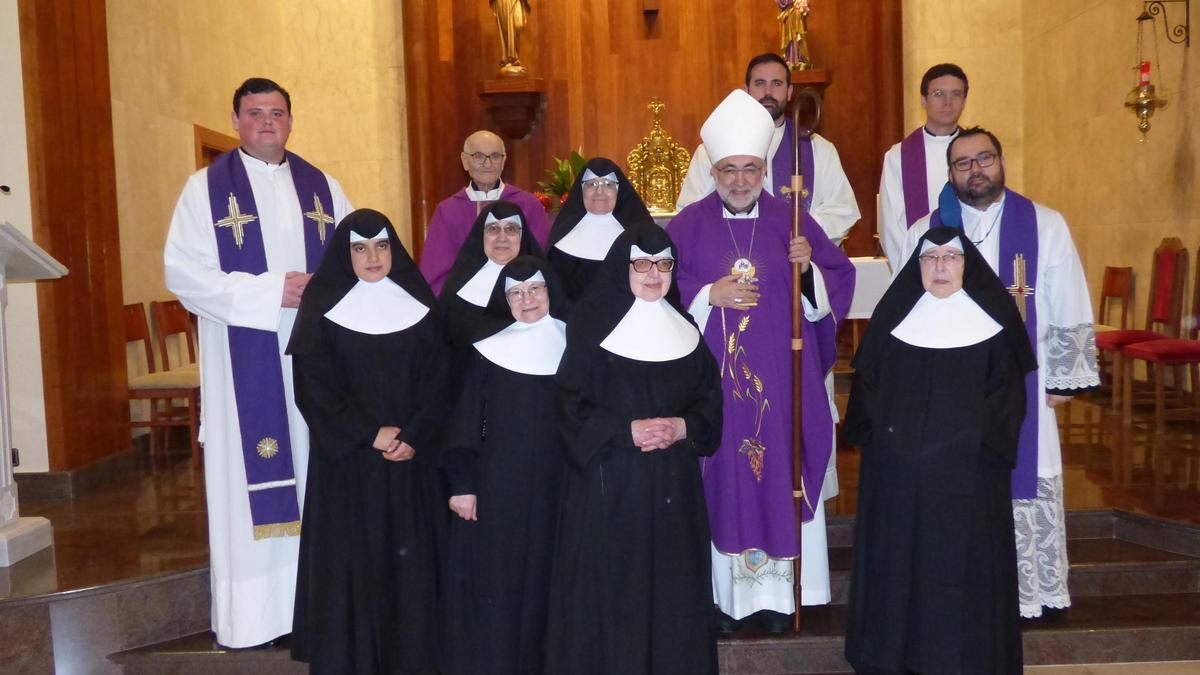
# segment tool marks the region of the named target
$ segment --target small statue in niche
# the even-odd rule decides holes
[[[808,70],[813,68],[810,58],[807,37],[807,22],[811,10],[809,0],[775,0],[780,12],[777,17],[781,28],[781,53],[791,70]]]
[[[521,64],[519,56],[520,36],[527,24],[531,9],[530,0],[489,0],[489,5],[496,17],[499,30],[501,48],[500,77],[526,77],[527,69]]]

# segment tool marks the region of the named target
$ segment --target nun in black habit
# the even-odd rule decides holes
[[[574,183],[562,208],[554,221],[548,241],[548,257],[564,284],[568,298],[572,301],[578,300],[593,278],[597,276],[611,244],[625,229],[637,225],[654,225],[654,221],[641,198],[618,165],[605,157],[595,157],[587,162]]]
[[[845,658],[861,673],[1020,673],[1022,662],[1010,479],[1025,407],[1025,374],[1037,368],[1024,327],[1012,297],[967,237],[959,229],[935,228],[927,232],[876,308],[853,363],[856,370],[844,430],[846,439],[861,448],[860,484]]]
[[[437,586],[439,563],[436,542],[445,535],[445,507],[438,489],[439,428],[449,408],[445,341],[430,289],[383,214],[362,208],[346,216],[338,226],[321,264],[305,290],[287,352],[293,355],[296,400],[311,432],[311,447],[301,535],[296,600],[291,652],[294,659],[309,662],[313,673],[425,673],[437,670]]]
[[[716,451],[721,435],[722,398],[718,366],[687,312],[681,306],[671,275],[677,251],[665,231],[652,225],[627,229],[613,243],[596,280],[572,311],[564,356],[558,372],[561,406],[559,421],[568,460],[552,585],[546,672],[558,674],[700,674],[717,672],[716,644],[711,619],[710,535],[698,459]]]
[[[556,385],[554,379],[565,345],[566,302],[560,284],[545,259],[522,255],[505,265],[496,282],[469,355],[461,398],[451,419],[445,463],[452,511],[446,612],[448,621],[446,660],[448,674],[542,674],[551,563],[565,460],[556,420]]]
[[[439,298],[443,317],[453,346],[457,349],[469,349],[477,331],[477,324],[482,318],[501,268],[519,255],[542,256],[542,252],[520,207],[509,201],[500,200],[488,205],[480,211],[449,272]]]

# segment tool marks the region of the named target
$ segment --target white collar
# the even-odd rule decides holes
[[[548,314],[533,324],[517,321],[494,335],[474,343],[474,348],[485,358],[496,365],[511,371],[531,375],[552,375],[556,373],[561,357],[566,345],[565,323]]]
[[[611,212],[603,215],[586,213],[567,235],[556,243],[555,247],[575,257],[590,260],[603,260],[613,242],[625,230]]]
[[[239,147],[238,151],[244,165],[248,170],[252,170],[263,173],[272,173],[280,170],[289,168],[285,157],[284,161],[277,164],[272,164],[256,158],[249,154]]]
[[[487,307],[492,291],[501,271],[504,266],[487,259],[484,264],[471,279],[460,288],[456,295],[479,307]]]
[[[342,299],[324,315],[327,319],[349,330],[361,333],[375,335],[399,332],[417,323],[429,312],[429,308],[411,295],[392,280],[386,277],[378,282],[358,281]]]
[[[473,182],[469,182],[465,189],[468,199],[472,201],[494,201],[499,200],[506,185],[500,179],[495,189],[484,191],[474,189]]]
[[[965,290],[961,289],[946,299],[938,299],[926,291],[902,322],[892,331],[892,335],[903,342],[918,347],[940,349],[963,347],[980,343],[999,333],[1002,327],[971,299]]]
[[[758,201],[757,200],[752,208],[749,212],[735,214],[732,212],[722,203],[722,209],[724,217],[728,219],[741,219],[756,218],[758,217],[759,209]]]
[[[970,214],[976,217],[980,217],[985,214],[992,213],[998,209],[1002,208],[1006,197],[1006,192],[1002,192],[1000,199],[990,204],[985,209],[978,209],[960,200],[960,204],[964,214]]]
[[[650,302],[635,298],[634,303],[619,323],[599,345],[611,353],[638,361],[661,362],[683,358],[694,351],[700,339],[699,331],[664,299]]]
[[[925,125],[922,125],[922,129],[924,138],[927,142],[947,144],[958,136],[962,129],[961,127],[957,127],[953,133],[948,135],[939,135],[931,133]]]

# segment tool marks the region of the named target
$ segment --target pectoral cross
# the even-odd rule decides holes
[[[256,216],[252,214],[244,214],[240,212],[240,208],[233,193],[230,193],[228,201],[228,209],[229,215],[219,220],[215,224],[216,227],[226,227],[231,228],[236,246],[240,250],[243,245],[245,233],[244,228],[245,225],[257,220]]]
[[[324,245],[326,238],[326,224],[333,224],[335,221],[333,217],[324,212],[319,196],[314,193],[314,210],[303,214],[307,218],[312,219],[315,223],[321,244]]]
[[[1034,288],[1026,285],[1026,263],[1023,254],[1015,254],[1013,261],[1013,275],[1014,283],[1006,288],[1014,298],[1018,308],[1022,321],[1026,320],[1026,297],[1033,295]]]

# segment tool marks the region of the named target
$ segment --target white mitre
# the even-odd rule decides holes
[[[701,128],[701,137],[710,160],[715,163],[727,157],[738,155],[751,156],[766,159],[775,129],[774,120],[763,105],[742,89],[735,89],[712,112]]]

